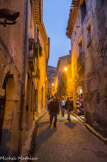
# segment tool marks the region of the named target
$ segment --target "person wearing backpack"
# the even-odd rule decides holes
[[[62,98],[60,102],[62,103],[60,103],[61,107],[62,115],[64,118],[65,110],[65,105],[66,101],[63,95]]]
[[[57,97],[53,97],[53,99],[49,104],[48,109],[50,117],[50,127],[51,127],[53,119],[54,119],[54,123],[53,123],[55,128],[56,126],[57,128],[56,122],[57,124],[57,115],[59,112],[59,103],[56,98]]]

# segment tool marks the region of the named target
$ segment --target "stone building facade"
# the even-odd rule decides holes
[[[55,89],[54,84],[53,75],[57,74],[56,73],[56,67],[50,66],[48,64],[47,71],[47,98],[49,98],[49,97],[54,95],[55,93]]]
[[[56,71],[56,74],[53,75],[53,81],[54,85],[53,83],[54,89],[54,94],[57,95],[58,87],[58,76]]]
[[[65,55],[67,56],[60,57],[57,64],[57,74],[58,84],[58,88],[57,90],[58,96],[63,96],[67,97],[67,96],[71,97],[71,79],[70,81],[71,75],[71,62],[70,55]]]
[[[46,71],[49,55],[49,40],[47,36],[42,17],[43,15],[42,0],[21,0],[21,2],[12,0],[0,0],[0,8],[7,8],[15,11],[19,11],[20,13],[19,19],[15,25],[10,25],[5,27],[0,24],[0,155],[11,156],[16,156],[21,154],[24,145],[26,141],[30,131],[32,128],[36,119],[45,111],[45,100],[46,78],[47,74]]]
[[[104,136],[107,137],[107,82],[107,1],[105,0],[73,0],[72,3],[70,11],[67,29],[66,35],[71,39],[71,45],[72,53],[71,51],[72,73],[73,98],[76,105],[76,96],[78,89],[81,89],[83,93],[84,99],[85,114],[86,122],[88,123],[99,132]]]
[[[52,84],[50,79],[48,78],[47,77],[46,86],[46,96],[48,100],[52,95]]]

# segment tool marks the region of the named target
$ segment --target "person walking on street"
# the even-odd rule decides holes
[[[68,96],[66,103],[65,102],[65,107],[67,111],[68,116],[67,120],[71,121],[70,114],[70,113],[73,109],[72,104],[69,97]]]
[[[59,104],[57,100],[56,101],[56,97],[53,97],[53,101],[50,102],[48,106],[48,108],[50,116],[50,127],[51,125],[54,117],[54,127],[56,127],[57,119],[57,115],[59,112]]]
[[[73,106],[73,99],[74,98],[70,97],[70,102],[72,109],[71,111],[73,111],[74,107]]]
[[[64,118],[65,110],[65,105],[66,101],[63,95],[61,101],[61,107],[62,115]]]
[[[51,97],[47,102],[47,109],[48,111],[48,107],[51,101],[52,103],[53,99],[53,96],[51,96]]]
[[[61,111],[61,95],[59,98],[59,114]]]

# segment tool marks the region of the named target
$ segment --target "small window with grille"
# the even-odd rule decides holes
[[[86,15],[86,4],[85,0],[84,0],[83,4],[82,4],[80,9],[81,11],[81,22],[82,24]]]
[[[87,46],[88,48],[91,44],[91,25],[88,25],[87,30]]]
[[[81,40],[78,45],[79,53],[80,56],[82,53],[82,40]]]
[[[98,10],[100,10],[101,9],[103,5],[105,0],[96,0]]]

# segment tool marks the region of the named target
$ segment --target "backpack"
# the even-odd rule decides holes
[[[61,105],[64,106],[65,106],[65,100],[61,100]]]

